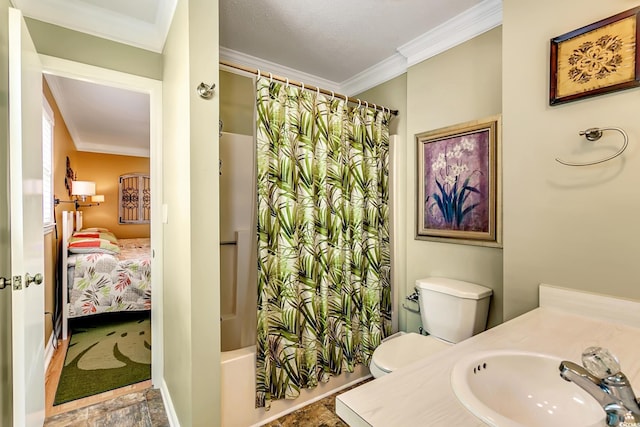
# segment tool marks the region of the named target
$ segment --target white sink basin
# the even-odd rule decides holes
[[[452,371],[451,378],[452,387],[457,397],[465,407],[487,424],[500,427],[527,427],[606,426],[605,413],[595,399],[576,385],[561,378],[558,367],[562,360],[558,357],[537,353],[507,350],[490,351],[473,353],[457,362]]]

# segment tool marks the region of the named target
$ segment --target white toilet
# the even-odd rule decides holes
[[[383,342],[374,352],[370,364],[370,370],[373,376],[377,378],[448,347],[483,331],[486,327],[490,298],[493,290],[483,286],[467,282],[445,278],[432,277],[416,281],[416,288],[423,327],[429,336],[413,333],[400,333]]]

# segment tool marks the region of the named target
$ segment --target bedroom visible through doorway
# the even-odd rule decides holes
[[[62,144],[65,166],[54,171],[56,206],[56,240],[59,263],[59,307],[66,315],[61,318],[56,329],[68,329],[71,333],[51,355],[46,377],[46,412],[48,416],[82,407],[124,394],[162,384],[162,248],[161,227],[159,222],[161,185],[161,82],[155,80],[41,55],[44,68],[44,84],[50,88],[49,96],[55,105],[54,109],[59,117],[60,132],[72,142]],[[123,197],[119,177],[133,173],[147,176],[150,185],[140,199],[151,206],[151,217],[144,221],[126,224],[118,217]],[[94,114],[94,118],[80,116],[91,112],[86,103],[93,89],[99,100],[103,99],[111,108],[125,111],[125,116],[115,116],[118,123],[109,122],[107,113]],[[65,188],[60,188],[60,183],[77,180],[93,182],[100,197],[95,204],[90,198],[82,199]],[[64,235],[62,211],[69,211],[72,217],[81,212],[84,217],[80,225],[74,224],[70,235]],[[129,126],[140,134],[146,134],[146,147],[138,147],[122,130]],[[133,94],[132,102],[113,102],[118,92]],[[135,118],[131,108],[143,109],[146,119]],[[76,121],[77,115],[91,126],[83,129]],[[138,200],[126,194],[129,210]],[[113,144],[104,136],[111,132]],[[100,376],[111,369],[112,376]]]

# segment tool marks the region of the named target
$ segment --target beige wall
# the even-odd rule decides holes
[[[33,19],[25,18],[30,34],[39,53],[60,58],[155,79],[162,80],[162,58],[161,54],[104,39]]]
[[[255,102],[255,87],[253,78],[226,71],[220,71],[220,117],[224,124],[223,131],[226,132],[247,135],[253,135],[255,126],[254,110]]]
[[[194,89],[201,81],[214,82],[218,88],[218,2],[209,0],[179,0],[164,52],[163,112],[164,116],[163,139],[163,201],[168,207],[168,223],[164,225],[164,256],[167,261],[164,268],[165,300],[171,302],[164,307],[164,377],[181,426],[205,426],[220,425],[220,403],[219,254],[219,229],[218,206],[218,137],[217,126],[209,126],[219,118],[218,94],[209,100],[200,99]]]
[[[76,150],[63,118],[47,83],[43,77],[43,93],[54,114],[53,174],[54,196],[63,200],[69,200],[64,180],[66,172],[66,158],[69,157],[72,164],[75,157]],[[60,252],[60,240],[55,238],[55,234],[45,235],[44,250],[45,271],[44,275],[45,293],[45,312],[53,314],[55,307],[55,274],[58,256]],[[61,236],[61,211],[73,209],[70,204],[62,204],[55,207],[56,222],[59,227],[57,236]],[[44,319],[45,327],[45,344],[49,341],[52,331],[53,323],[51,314],[47,314]]]
[[[636,5],[624,0],[598,1],[567,0],[561,2],[550,0],[528,2],[505,0],[503,33],[504,181],[504,303],[506,320],[536,307],[538,284],[542,282],[554,285],[636,299],[640,299],[640,230],[638,226],[640,167],[639,89],[633,89],[552,107],[548,105],[549,83],[549,39],[626,10]],[[595,126],[616,126],[624,128],[629,135],[630,145],[622,157],[596,166],[574,168],[561,165],[554,161],[556,157],[579,160],[593,159],[613,153],[621,143],[620,135],[614,132],[598,143],[587,143],[577,132]]]
[[[7,30],[9,0],[0,0],[0,22],[4,23],[0,27],[0,158],[2,174],[0,172],[0,276],[7,277],[11,274],[10,269],[9,244],[9,207],[7,203],[8,199],[8,177],[6,172],[8,168],[8,125],[9,121],[8,112],[8,28]],[[12,422],[12,412],[11,339],[11,293],[9,289],[0,290],[0,422],[1,426],[10,426]]]
[[[76,161],[71,165],[77,173],[78,180],[87,180],[96,182],[96,192],[105,196],[105,201],[98,206],[79,208],[83,211],[84,227],[104,227],[109,229],[119,238],[150,237],[150,224],[119,224],[119,177],[124,174],[135,173],[143,173],[148,175],[150,171],[150,163],[149,158],[85,152],[76,152]]]
[[[416,280],[428,276],[441,276],[478,283],[493,289],[494,293],[491,303],[489,325],[494,326],[502,321],[503,282],[502,277],[502,249],[496,248],[415,240],[416,206],[416,149],[415,134],[497,114],[502,111],[501,68],[502,61],[501,48],[501,28],[496,28],[445,52],[409,68],[407,75],[407,131],[408,139],[406,143],[407,204],[406,219],[406,293],[412,292]],[[421,323],[418,315],[407,314],[407,330],[416,330]]]

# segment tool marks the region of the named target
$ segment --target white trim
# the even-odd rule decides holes
[[[163,369],[164,365],[163,352],[164,345],[163,334],[163,254],[162,250],[163,232],[161,219],[162,207],[162,190],[163,186],[162,175],[162,81],[94,66],[45,55],[40,55],[43,73],[119,88],[148,94],[150,98],[150,170],[152,190],[152,202],[151,240],[153,255],[151,263],[153,289],[151,322],[154,344],[152,348],[152,384],[163,384]],[[67,309],[65,304],[62,309]]]
[[[257,423],[250,426],[251,427],[257,427],[262,426],[304,407],[323,399],[324,398],[334,394],[339,391],[350,387],[360,383],[372,377],[370,373],[369,375],[364,376],[347,383],[339,387],[334,388],[324,393],[309,400],[307,400],[299,404],[286,409],[286,410],[278,413],[273,416],[260,421]]]
[[[397,53],[344,81],[340,85],[341,92],[351,96],[362,92],[392,79],[406,72],[407,70],[407,59],[399,53]]]
[[[407,43],[399,47],[396,54],[382,61],[346,80],[339,85],[342,92],[351,95],[359,93],[376,86],[402,74],[410,67],[465,42],[502,24],[502,0],[485,0],[442,24]]]
[[[103,144],[89,143],[76,139],[72,136],[74,139],[75,146],[78,151],[108,154],[129,156],[138,157],[150,157],[150,150],[142,148],[114,146],[107,144]]]
[[[267,74],[270,72],[275,75],[287,78],[325,89],[340,92],[340,87],[337,83],[311,74],[288,67],[260,58],[229,49],[221,46],[219,49],[219,57],[221,61],[227,61],[232,63],[262,70]]]
[[[553,309],[578,315],[588,316],[589,318],[620,323],[637,328],[640,327],[640,301],[616,297],[584,291],[553,286],[542,283],[539,286],[539,307]]]
[[[162,52],[170,24],[177,4],[177,0],[159,0],[155,22],[150,22],[142,18],[131,17],[107,8],[89,5],[85,2],[60,0],[12,0],[17,7],[24,11],[25,16],[50,23],[73,30],[158,53]]]
[[[54,353],[55,353],[56,349],[54,347],[55,329],[55,327],[54,327],[51,334],[50,338],[45,348],[44,359],[45,364],[44,365],[44,369],[46,373],[48,369]]]
[[[407,58],[407,63],[409,67],[454,47],[502,24],[502,0],[485,0],[424,34],[398,48],[398,52]]]
[[[160,389],[164,404],[165,409],[169,423],[170,427],[181,427],[173,404],[171,398],[166,382],[163,379]]]
[[[454,47],[502,24],[502,0],[485,0],[398,48],[395,54],[340,83],[329,80],[220,46],[220,60],[228,61],[236,64],[259,69],[302,82],[351,96],[362,92],[394,78],[406,72],[409,67]]]

